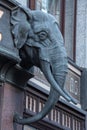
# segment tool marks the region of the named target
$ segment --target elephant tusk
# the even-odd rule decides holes
[[[55,89],[56,88],[52,86],[50,92],[48,99],[46,103],[41,112],[40,112],[34,116],[29,118],[24,119],[20,116],[17,114],[14,115],[14,120],[13,118],[14,122],[24,125],[28,125],[39,120],[43,118],[50,112],[57,102],[59,99],[61,93],[62,96],[62,89],[61,92],[59,88]],[[41,60],[41,69],[46,76],[47,79],[50,80],[50,78],[48,78],[50,73],[51,73],[51,70],[48,68],[50,67],[48,62]],[[68,97],[63,91],[63,96],[67,98],[65,99],[68,99],[68,101],[70,101],[70,97],[68,98]],[[51,85],[54,85],[54,80],[52,84],[49,80],[49,83],[51,83]],[[44,69],[45,66],[47,69]],[[49,77],[54,78],[52,76]],[[47,75],[48,73],[48,77]]]
[[[35,122],[40,120],[46,116],[52,109],[55,105],[59,99],[60,95],[62,95],[65,99],[69,101],[74,101],[72,102],[76,103],[70,95],[65,92],[65,91],[60,88],[60,86],[62,87],[63,87],[65,79],[59,87],[58,83],[57,85],[57,82],[55,81],[50,68],[50,64],[48,62],[41,60],[41,67],[40,67],[49,83],[50,83],[52,87],[51,88],[49,96],[47,101],[41,112],[40,112],[34,116],[32,117],[23,119],[22,117],[17,114],[14,115],[14,122],[24,125],[28,125]]]

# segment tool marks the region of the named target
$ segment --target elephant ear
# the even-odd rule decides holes
[[[28,21],[27,22],[28,17],[24,12],[24,10],[20,8],[17,9],[12,11],[11,16],[11,31],[13,36],[14,42],[14,46],[19,49],[22,48],[26,41],[28,36],[28,33],[30,29],[30,25]]]
[[[16,42],[16,46],[18,49],[22,48],[25,43],[26,43],[28,36],[30,28],[30,24],[26,21],[24,22],[20,22],[18,26],[18,33],[16,38],[17,44]]]

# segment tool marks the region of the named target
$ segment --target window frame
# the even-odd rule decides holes
[[[28,7],[33,10],[35,10],[35,0],[28,0]]]
[[[73,55],[72,58],[69,56],[68,55],[68,59],[74,62],[75,64],[76,60],[76,29],[77,15],[76,17],[77,11],[77,0],[74,0],[74,7],[73,11],[74,9],[73,22],[73,42],[72,40],[73,44],[73,53],[72,51]],[[65,8],[66,0],[61,0],[61,4],[62,8],[61,7],[62,12],[61,10],[61,17],[60,15],[61,19],[61,31],[63,35],[63,36],[65,40],[65,33],[64,35],[65,29]],[[64,11],[63,9],[64,7]]]

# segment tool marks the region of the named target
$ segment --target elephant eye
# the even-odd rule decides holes
[[[45,40],[46,39],[48,35],[47,32],[43,31],[42,31],[38,33],[38,36],[40,40]]]

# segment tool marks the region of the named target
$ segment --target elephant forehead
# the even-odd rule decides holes
[[[45,21],[43,22],[47,21],[51,21],[55,19],[55,17],[50,14],[42,12],[43,11],[36,10],[34,11],[32,11],[32,16],[34,20],[34,21],[38,21],[39,23],[39,21],[41,22]]]
[[[36,12],[34,16],[33,19],[34,17],[33,24],[34,33],[35,31],[36,33],[42,30],[46,30],[47,31],[51,30],[51,27],[55,25],[53,24],[56,23],[56,19],[52,16],[48,14],[44,14],[43,12],[43,15],[41,11],[40,14],[42,15],[40,18],[40,15],[35,15],[37,14]]]
[[[50,32],[49,23],[47,22],[39,23],[41,22],[34,22],[33,29],[34,33],[37,33],[42,31],[46,31],[48,34]]]

